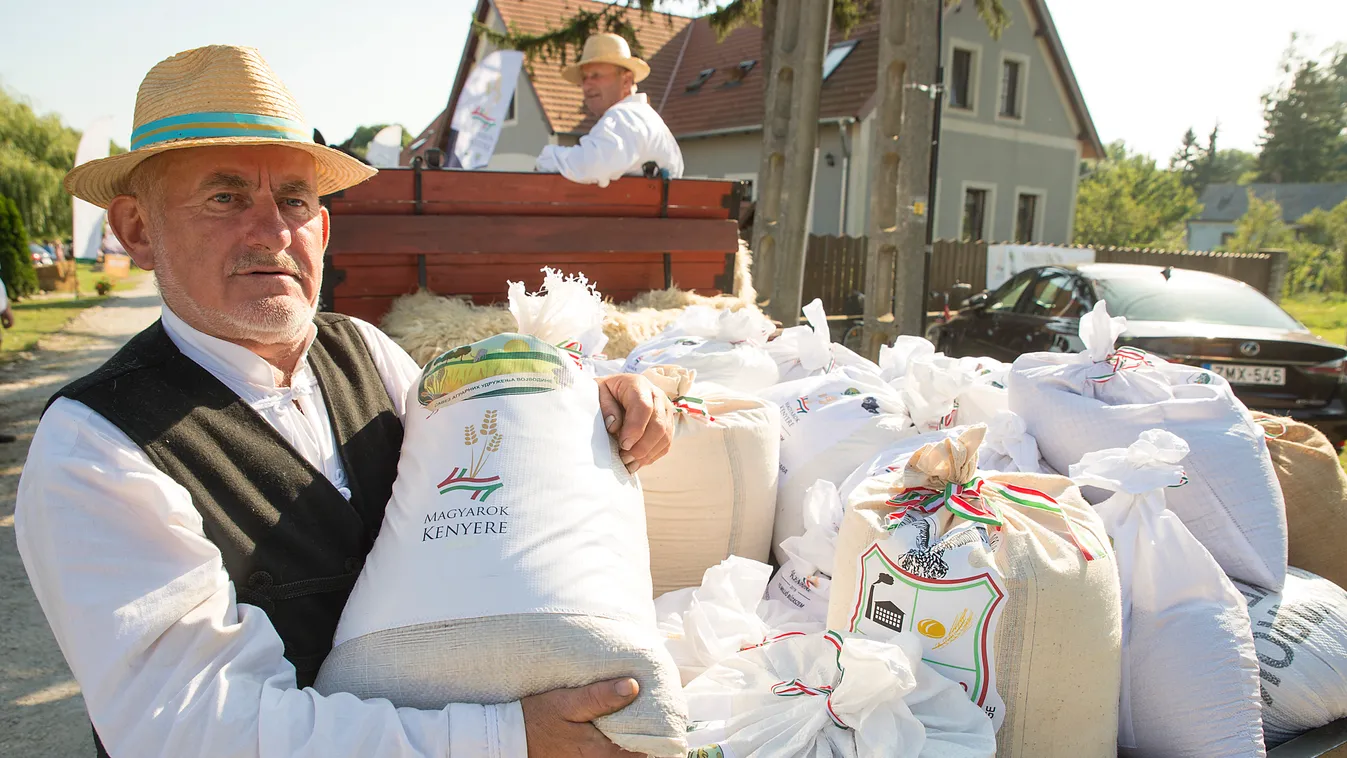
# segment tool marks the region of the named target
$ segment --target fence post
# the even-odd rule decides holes
[[[1269,266],[1268,290],[1265,294],[1275,302],[1280,303],[1289,267],[1289,251],[1282,249],[1268,249],[1259,251],[1270,256]]]

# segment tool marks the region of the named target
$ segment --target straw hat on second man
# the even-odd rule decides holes
[[[564,69],[562,73],[563,78],[575,85],[581,85],[583,77],[581,69],[584,65],[596,63],[607,63],[628,69],[634,73],[634,82],[639,83],[649,75],[650,67],[645,61],[632,55],[628,41],[617,34],[607,33],[600,33],[591,36],[586,40],[580,60]]]
[[[347,154],[313,142],[313,129],[306,123],[296,101],[256,49],[218,45],[183,51],[157,64],[148,72],[138,91],[129,152],[82,164],[66,174],[65,188],[73,195],[105,209],[117,195],[126,193],[126,181],[136,166],[151,156],[173,150],[197,147],[229,145],[283,145],[305,151],[315,159],[319,195],[327,195],[365,181],[378,172]]]

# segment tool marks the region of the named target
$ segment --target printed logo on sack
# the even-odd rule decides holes
[[[471,492],[470,500],[486,502],[491,495],[503,487],[500,476],[480,476],[487,460],[501,448],[503,438],[498,429],[498,410],[487,410],[479,427],[472,424],[464,428],[464,443],[468,450],[470,458],[468,466],[461,467],[455,466],[449,476],[437,485],[440,495],[456,491]]]
[[[688,758],[726,758],[726,754],[719,745],[711,745],[690,750],[688,754]]]
[[[967,563],[943,554],[924,552],[919,556],[905,554],[897,560],[891,559],[877,542],[861,555],[861,576],[847,631],[885,639],[894,632],[914,631],[923,637],[924,660],[947,678],[959,683],[998,728],[1003,718],[1004,703],[995,689],[994,647],[999,617],[1006,595],[997,578],[984,571],[973,572]],[[940,565],[927,566],[932,561]]]
[[[513,395],[543,393],[570,386],[573,382],[572,364],[576,361],[569,352],[528,335],[502,334],[443,353],[424,368],[418,387],[418,402],[432,412],[466,400]]]

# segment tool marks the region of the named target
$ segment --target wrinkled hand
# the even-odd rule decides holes
[[[528,758],[641,758],[635,754],[618,749],[590,721],[619,710],[634,701],[639,688],[636,681],[629,678],[595,683],[581,688],[555,690],[525,698],[521,702],[524,716]]]
[[[599,401],[607,430],[616,436],[622,452],[621,459],[631,473],[636,473],[641,467],[650,465],[667,453],[672,442],[674,426],[674,408],[669,398],[645,377],[633,374],[618,374],[599,379]]]

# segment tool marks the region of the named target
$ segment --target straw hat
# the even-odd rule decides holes
[[[125,182],[135,167],[151,156],[172,150],[196,147],[231,145],[281,145],[302,150],[313,156],[317,170],[319,195],[326,195],[360,183],[378,171],[341,152],[313,142],[313,130],[305,122],[297,103],[256,49],[232,46],[208,46],[179,53],[155,65],[144,78],[137,95],[130,152],[82,164],[68,173],[63,184],[69,193],[105,209],[114,197],[126,191]]]
[[[562,73],[563,78],[575,85],[580,85],[582,81],[581,66],[593,63],[607,63],[628,69],[634,73],[634,82],[640,82],[650,74],[650,66],[642,59],[632,56],[628,42],[620,35],[609,33],[601,33],[590,36],[586,41],[579,61],[565,68]]]

